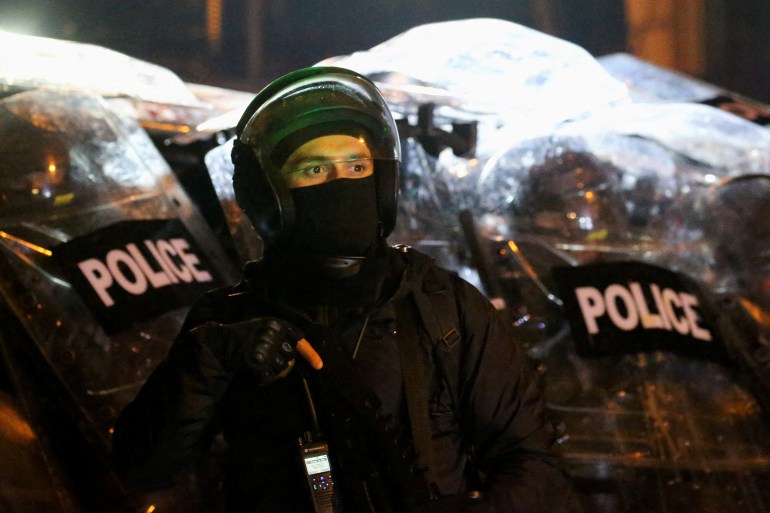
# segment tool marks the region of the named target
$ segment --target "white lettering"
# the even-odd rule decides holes
[[[175,238],[170,241],[182,261],[192,274],[195,280],[199,282],[204,282],[211,281],[212,277],[207,271],[198,269],[197,266],[200,262],[196,255],[188,252],[189,248],[189,244],[186,240],[179,238]]]
[[[682,335],[686,335],[689,331],[689,325],[686,318],[682,318],[678,316],[674,308],[681,308],[681,302],[677,293],[671,289],[664,289],[662,295],[664,306],[664,310],[675,330]]]
[[[191,282],[193,280],[193,276],[190,270],[183,266],[179,266],[172,257],[177,255],[176,251],[171,243],[165,240],[159,240],[156,244],[162,259],[178,278],[187,283]]]
[[[135,243],[129,243],[126,247],[130,255],[141,269],[143,274],[146,276],[150,283],[154,288],[159,288],[170,284],[171,281],[168,275],[163,271],[155,271],[150,265]],[[146,245],[149,241],[145,241]]]
[[[116,284],[130,294],[137,295],[145,294],[149,287],[156,289],[180,282],[208,282],[213,280],[211,273],[201,267],[200,259],[190,248],[189,242],[182,238],[176,238],[168,240],[143,241],[151,257],[142,252],[135,243],[126,243],[125,250],[117,248],[108,251],[104,258],[104,262],[97,258],[91,258],[78,263],[79,268],[104,305],[110,307],[116,304],[108,290]]]
[[[107,308],[114,305],[114,301],[106,291],[113,283],[113,279],[105,265],[96,258],[92,258],[78,263],[78,266],[97,294]]]
[[[662,292],[657,284],[649,284],[649,293],[658,312],[652,312],[641,283],[631,281],[627,287],[619,284],[610,284],[603,292],[596,288],[588,286],[575,288],[575,294],[588,333],[594,335],[599,333],[598,319],[606,315],[617,328],[626,331],[634,330],[640,326],[645,329],[663,329],[669,331],[673,330],[682,335],[689,335],[700,340],[712,341],[712,333],[699,324],[701,320],[698,309],[698,299],[693,295],[666,288]]]
[[[702,328],[698,323],[699,318],[697,312],[692,308],[699,305],[698,304],[697,298],[691,294],[681,293],[681,300],[685,314],[690,326],[690,330],[693,336],[693,337],[706,341],[711,341],[712,339],[711,333],[706,329]]]
[[[656,284],[651,284],[650,288],[652,292],[657,311],[661,313],[660,320],[661,320],[663,329],[670,331],[672,327],[667,315],[665,315],[665,306],[663,302],[662,295],[659,286]]]
[[[626,331],[634,329],[638,325],[639,317],[634,306],[634,300],[630,292],[624,287],[620,285],[614,284],[608,287],[604,294],[607,312],[610,318],[617,327]],[[625,318],[618,307],[618,298],[622,302],[627,313]]]
[[[179,281],[171,267],[167,264],[165,258],[163,257],[153,241],[149,240],[145,240],[145,245],[148,249],[152,255],[155,260],[165,272],[172,284],[173,283],[178,283]]]
[[[585,324],[590,334],[595,334],[599,332],[598,326],[596,322],[597,318],[605,314],[605,308],[603,299],[599,290],[593,287],[578,287],[575,292]]]
[[[135,295],[140,295],[147,291],[147,280],[140,268],[133,260],[129,254],[124,251],[115,249],[108,252],[106,256],[106,261],[109,272],[122,288],[128,292]],[[122,263],[131,272],[132,278],[126,276],[119,264]]]
[[[641,287],[638,282],[630,282],[629,288],[633,297],[643,327],[649,329],[663,327],[663,322],[660,315],[653,314],[649,311],[648,306]]]

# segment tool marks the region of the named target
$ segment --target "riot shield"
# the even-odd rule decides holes
[[[2,346],[13,388],[43,426],[49,413],[64,421],[49,428],[83,438],[78,447],[80,462],[69,462],[71,475],[89,474],[85,460],[106,461],[113,422],[169,349],[187,310],[198,295],[235,277],[235,270],[148,137],[139,126],[116,116],[98,95],[66,90],[29,90],[0,98],[0,292],[3,304]],[[92,483],[91,496],[105,489]],[[120,510],[119,503],[103,506]],[[51,450],[65,449],[52,443]]]
[[[488,160],[478,173],[480,189],[475,228],[494,284],[541,374],[549,411],[564,427],[562,449],[588,511],[720,511],[739,503],[747,511],[763,511],[769,498],[764,485],[770,477],[767,377],[763,357],[768,324],[741,306],[747,300],[762,305],[761,287],[749,288],[742,265],[750,265],[757,281],[767,265],[761,254],[766,244],[767,189],[769,136],[758,126],[706,106],[684,105],[628,105],[559,127],[551,136],[517,143]]]

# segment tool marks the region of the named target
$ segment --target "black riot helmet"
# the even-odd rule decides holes
[[[535,234],[557,236],[569,241],[588,240],[596,242],[627,239],[629,235],[629,223],[621,180],[622,171],[609,162],[601,160],[591,153],[580,151],[567,151],[548,158],[543,163],[530,169],[525,179],[521,180],[519,189],[511,205],[517,230],[528,231]]]
[[[770,312],[770,174],[745,174],[730,177],[713,188],[707,200],[703,225],[714,242],[717,273],[731,276],[738,293]]]
[[[335,67],[310,67],[293,72],[278,79],[263,89],[246,109],[237,126],[232,155],[234,166],[233,184],[236,200],[265,242],[266,250],[279,245],[290,235],[295,218],[294,202],[288,188],[280,178],[279,171],[289,154],[306,142],[322,136],[339,134],[353,136],[365,142],[372,154],[380,235],[383,239],[392,232],[396,221],[399,165],[401,153],[396,125],[380,92],[369,79],[351,70]]]

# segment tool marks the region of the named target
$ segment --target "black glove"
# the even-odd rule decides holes
[[[285,377],[295,364],[295,349],[297,342],[304,336],[298,329],[286,322],[276,318],[261,318],[254,324],[253,345],[246,351],[246,363],[250,369],[256,376],[261,385],[266,385],[280,378]]]
[[[287,375],[295,363],[295,348],[297,343],[303,336],[301,331],[289,323],[278,318],[264,317],[228,324],[207,323],[197,328],[193,332],[205,330],[205,333],[197,333],[203,339],[229,374],[235,375],[246,372],[254,375],[260,385],[266,385]]]

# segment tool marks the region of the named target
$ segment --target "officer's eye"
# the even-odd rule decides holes
[[[315,165],[307,167],[302,170],[303,174],[309,177],[316,177],[325,173],[328,173],[328,165]]]
[[[371,159],[359,159],[346,162],[345,168],[348,176],[351,177],[359,177],[368,176],[371,172],[373,167]]]
[[[327,179],[332,174],[333,168],[333,163],[323,162],[303,167],[296,172],[296,179],[308,182],[316,183]]]

